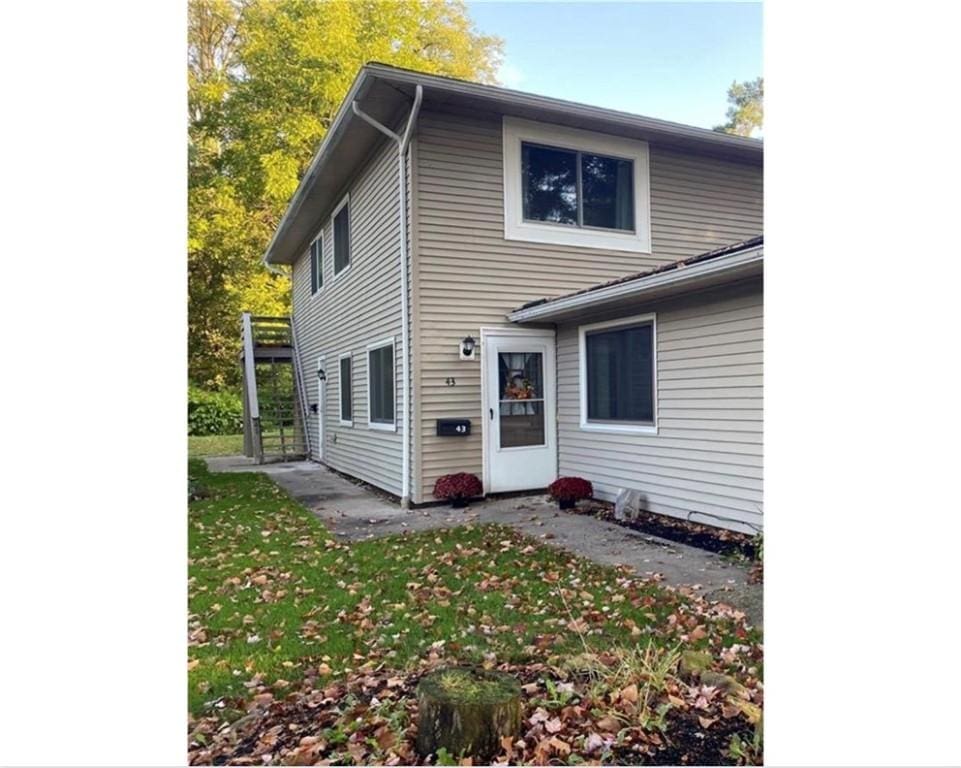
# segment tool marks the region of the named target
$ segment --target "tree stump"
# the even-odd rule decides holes
[[[439,670],[423,677],[417,686],[418,708],[418,728],[416,748],[422,758],[443,748],[453,757],[469,757],[486,764],[503,749],[501,739],[506,736],[514,740],[519,736],[521,722],[520,685],[515,678],[502,673],[480,669],[460,668],[448,668]]]

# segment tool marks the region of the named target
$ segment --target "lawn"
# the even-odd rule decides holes
[[[547,758],[651,761],[651,753],[677,760],[689,740],[694,746],[684,754],[703,761],[705,744],[728,760],[759,760],[758,723],[761,699],[759,639],[731,611],[533,542],[505,527],[483,526],[405,535],[347,545],[336,542],[317,519],[261,474],[209,474],[201,461],[192,460],[189,469],[196,488],[189,515],[189,700],[192,762],[220,761],[297,762],[331,759],[339,763],[416,763],[411,747],[416,675],[436,664],[468,663],[512,671],[526,683],[525,717],[534,718],[512,762],[538,762]],[[677,664],[680,653],[695,650],[710,653],[710,673],[726,678],[683,681]],[[223,724],[243,721],[246,741]],[[680,733],[684,728],[705,729],[707,734]],[[726,685],[738,695],[724,697]],[[637,683],[646,694],[639,703]]]
[[[237,435],[226,435],[188,436],[188,455],[192,458],[208,456],[239,455],[243,453],[243,434]]]

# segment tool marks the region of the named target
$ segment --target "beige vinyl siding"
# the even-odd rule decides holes
[[[334,276],[330,212],[324,212],[324,287],[311,297],[309,258],[307,252],[293,264],[293,308],[309,403],[317,402],[317,356],[324,354],[327,374],[324,461],[330,466],[398,495],[401,491],[401,377],[402,355],[398,268],[399,234],[396,148],[393,143],[382,143],[348,189],[350,196],[351,259],[349,268]],[[368,389],[367,346],[389,338],[395,340],[395,416],[397,432],[368,429]],[[353,391],[353,427],[339,424],[339,355],[352,353]],[[319,459],[317,415],[309,415],[313,459]]]
[[[587,431],[580,428],[580,372],[578,323],[560,325],[557,335],[559,473],[585,477],[594,484],[596,497],[613,500],[621,487],[641,491],[647,510],[691,520],[750,532],[762,524],[762,436],[763,396],[761,367],[763,318],[761,281],[750,282],[657,304],[639,305],[635,312],[591,316],[585,323],[656,311],[657,335],[657,435]]]
[[[421,453],[413,482],[414,501],[430,501],[433,483],[442,474],[464,470],[482,475],[482,428],[480,362],[458,360],[458,342],[468,334],[479,340],[481,326],[507,325],[505,314],[532,299],[555,296],[756,235],[762,231],[761,168],[650,147],[651,179],[652,254],[505,240],[504,235],[501,119],[495,116],[451,114],[424,109],[418,122],[414,186],[417,201],[413,247],[416,282],[414,290],[415,383],[415,441]],[[446,417],[471,418],[474,429],[467,438],[437,438],[434,421]],[[457,381],[453,387],[445,382],[450,376]]]

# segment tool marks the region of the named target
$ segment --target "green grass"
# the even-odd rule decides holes
[[[235,435],[188,436],[188,454],[191,458],[216,455],[238,455],[243,453],[243,434]]]
[[[592,649],[647,643],[649,638],[665,648],[718,648],[747,638],[731,620],[697,611],[679,594],[536,543],[504,526],[468,526],[343,545],[335,542],[321,523],[262,474],[210,474],[196,458],[190,462],[190,476],[203,490],[203,498],[189,504],[189,704],[191,712],[201,714],[222,697],[244,697],[251,680],[273,685],[280,694],[310,670],[336,678],[366,665],[404,669],[415,665],[441,643],[447,656],[466,661],[554,661]],[[686,636],[695,626],[708,627],[695,641]]]

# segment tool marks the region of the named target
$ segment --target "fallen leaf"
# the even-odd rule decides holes
[[[616,732],[620,729],[620,722],[612,716],[608,715],[597,721],[597,727],[603,731]]]
[[[702,728],[708,729],[713,723],[717,722],[718,718],[707,718],[699,715],[698,720]]]

